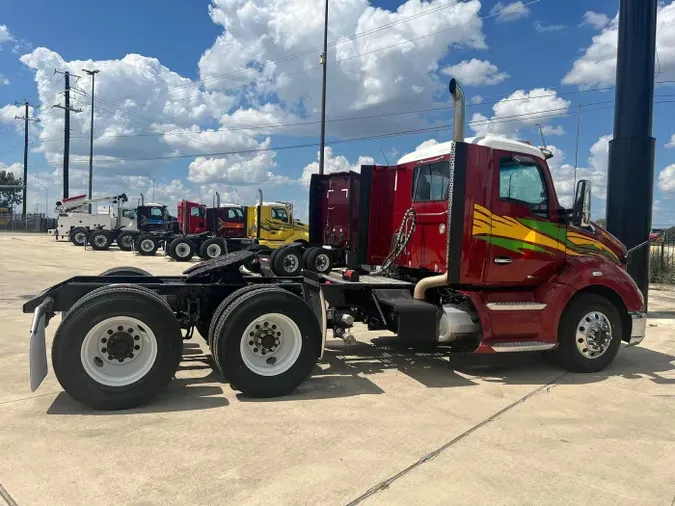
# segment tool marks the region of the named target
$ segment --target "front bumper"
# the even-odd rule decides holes
[[[644,338],[646,334],[647,320],[647,312],[632,312],[629,314],[631,318],[631,330],[629,342],[629,345],[636,345],[641,343]]]

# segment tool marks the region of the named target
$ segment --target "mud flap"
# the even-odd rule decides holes
[[[29,359],[29,372],[31,391],[34,392],[39,386],[47,375],[48,369],[46,353],[46,338],[45,334],[46,318],[47,313],[51,308],[53,301],[51,298],[47,298],[35,309],[30,334]]]
[[[327,331],[327,311],[326,302],[319,276],[311,271],[304,272],[303,287],[303,296],[306,303],[313,311],[320,325],[321,329],[322,340],[319,359],[323,357],[326,341]]]

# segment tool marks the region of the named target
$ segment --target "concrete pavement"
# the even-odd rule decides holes
[[[650,319],[648,336],[640,347],[623,348],[614,364],[601,374],[573,375],[547,365],[535,356],[515,356],[500,364],[483,360],[450,360],[442,353],[416,354],[392,347],[374,347],[370,342],[381,335],[360,330],[358,344],[346,350],[340,341],[333,342],[317,372],[292,396],[265,401],[241,398],[213,369],[199,335],[187,342],[180,370],[168,389],[149,405],[132,411],[97,413],[82,407],[63,392],[51,372],[37,393],[28,388],[28,330],[31,318],[19,311],[24,299],[74,274],[96,274],[112,266],[133,265],[157,274],[179,274],[186,266],[160,257],[140,257],[120,251],[91,252],[39,236],[1,234],[0,244],[0,483],[18,505],[137,504],[345,504],[356,501],[366,504],[673,504],[675,489],[675,292],[652,290],[650,307],[658,318]],[[52,339],[59,317],[47,328],[48,340]]]

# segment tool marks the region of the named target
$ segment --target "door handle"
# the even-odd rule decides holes
[[[494,257],[494,263],[500,265],[504,265],[509,264],[513,261],[510,257],[504,256]]]

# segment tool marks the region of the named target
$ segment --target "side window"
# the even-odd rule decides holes
[[[272,215],[273,219],[279,220],[284,222],[288,222],[288,214],[286,209],[281,207],[277,207],[272,209]]]
[[[541,171],[537,165],[521,159],[511,158],[504,158],[500,160],[500,199],[519,203],[524,205],[531,209],[534,213],[548,215],[548,199],[546,187]]]
[[[239,209],[228,209],[228,219],[233,220],[242,220],[243,218],[243,214],[241,210]]]
[[[204,212],[203,208],[199,207],[192,207],[190,210],[191,217],[192,216],[198,217],[202,218],[204,216]]]
[[[161,208],[153,207],[151,210],[151,216],[163,217],[163,212]]]
[[[449,172],[449,166],[448,162],[441,162],[418,166],[415,170],[414,176],[413,197],[413,202],[438,201],[447,200],[448,196]]]

